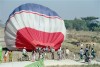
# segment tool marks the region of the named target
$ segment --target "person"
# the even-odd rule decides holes
[[[12,51],[10,51],[8,52],[9,58],[9,62],[12,62]]]
[[[32,61],[33,63],[36,59],[36,53],[33,49],[32,54]]]
[[[95,52],[93,48],[91,50],[91,54],[93,60],[95,57]]]
[[[69,52],[70,52],[68,48],[66,48],[66,53],[65,51],[66,55],[65,53],[67,60],[69,56]]]
[[[54,50],[55,52],[54,48],[51,48],[51,56],[53,60],[54,58]]]
[[[83,59],[84,51],[82,47],[80,50],[80,59]]]
[[[0,62],[2,62],[2,46],[0,44]]]
[[[49,49],[48,46],[45,48],[45,59],[49,59],[48,56]]]
[[[38,47],[39,56],[38,59],[42,58],[41,57],[41,49],[42,51],[41,47]]]
[[[85,54],[86,50],[89,50],[88,45],[87,43],[85,50],[84,51]]]
[[[65,50],[66,49],[62,48],[62,59],[65,59]]]
[[[89,62],[89,58],[90,60],[89,55],[89,50],[86,50],[84,54],[85,56],[85,62]]]
[[[22,57],[22,61],[28,61],[29,59],[29,57],[26,50],[26,46],[25,48],[24,46],[22,54],[23,56]]]
[[[7,61],[8,51],[9,50],[6,50],[4,56],[4,62],[6,62]]]
[[[44,52],[43,47],[40,51],[40,59],[44,59]]]
[[[62,53],[61,46],[60,48],[57,52],[58,56],[58,60],[61,60],[62,58]]]
[[[22,52],[23,56],[26,57],[27,55],[26,47],[25,46]]]

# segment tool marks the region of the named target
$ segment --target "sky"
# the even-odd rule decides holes
[[[47,7],[57,12],[57,13],[61,18],[62,16],[62,19],[70,20],[75,18],[76,17],[77,18],[91,16],[95,16],[100,18],[100,0],[0,0],[0,20],[2,20],[2,23],[6,23],[6,21],[8,18],[8,17],[15,8],[23,4],[28,3],[34,3],[42,5]]]

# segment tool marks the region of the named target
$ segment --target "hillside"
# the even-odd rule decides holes
[[[87,47],[85,46],[87,45],[92,47],[90,48],[94,47],[94,48],[96,52],[96,56],[100,58],[100,32],[96,32],[86,31],[79,31],[71,30],[69,31],[68,29],[68,35],[66,36],[66,40],[64,42],[62,46],[63,48],[67,47],[70,51],[78,55],[79,51],[81,47],[81,44],[83,44],[83,48]],[[93,46],[93,45],[94,45],[95,46]]]
[[[1,46],[6,47],[4,40],[4,28],[2,27],[0,27],[0,45],[3,45]]]

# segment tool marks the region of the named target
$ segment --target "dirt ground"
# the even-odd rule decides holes
[[[75,65],[89,65],[98,64],[99,67],[100,63],[100,62],[94,61],[94,60],[89,63],[84,63],[84,61],[78,61],[67,59],[65,60],[44,60],[44,63],[45,67],[58,67],[62,66],[67,67],[65,66],[72,65],[70,66]],[[25,67],[25,66],[30,64],[35,62],[27,61],[20,61],[18,62],[12,62],[2,63],[1,62],[0,67]]]

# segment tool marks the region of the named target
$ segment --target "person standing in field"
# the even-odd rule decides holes
[[[65,54],[66,52],[65,56],[66,54],[66,59],[70,58],[69,57],[69,52],[70,52],[68,48],[66,48]]]
[[[2,62],[2,46],[0,46],[0,62]]]
[[[9,58],[9,62],[12,62],[12,54],[13,56],[12,51],[10,51],[8,52]]]
[[[86,50],[84,54],[85,56],[85,62],[89,62],[90,61],[89,58],[90,60],[89,55],[89,50]]]
[[[7,62],[8,50],[6,50],[4,56],[4,62]]]
[[[62,58],[62,49],[60,48],[57,53],[58,55],[58,60],[61,60]]]
[[[85,50],[84,51],[85,54],[86,50],[89,50],[88,45],[87,43]]]
[[[38,47],[39,56],[38,59],[40,59],[41,53],[42,48],[40,47]]]
[[[65,48],[62,48],[62,59],[65,59]]]
[[[36,59],[36,53],[33,49],[32,54],[32,61],[33,63]]]
[[[26,46],[25,48],[24,46],[24,49],[22,50],[22,54],[25,58],[27,55]]]
[[[93,48],[91,50],[91,54],[93,60],[95,57],[95,53],[96,53]]]
[[[80,59],[83,59],[84,51],[82,47],[80,50]]]
[[[48,46],[45,48],[45,59],[49,59],[48,56],[49,49]]]
[[[54,48],[51,48],[51,56],[53,60],[54,58],[54,50],[55,52]]]

